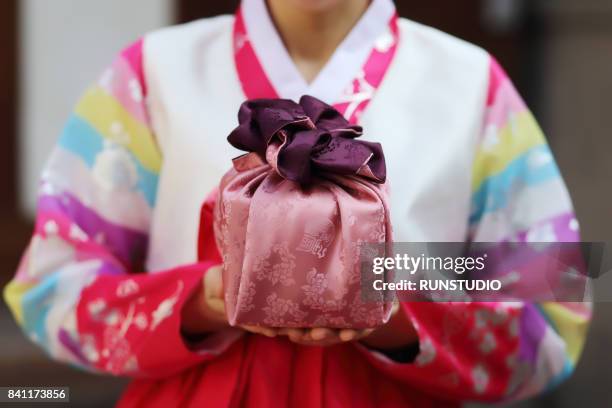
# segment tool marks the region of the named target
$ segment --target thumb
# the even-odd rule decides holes
[[[204,278],[204,287],[206,302],[210,309],[216,312],[225,313],[224,303],[222,275],[222,266],[214,266],[207,271]]]

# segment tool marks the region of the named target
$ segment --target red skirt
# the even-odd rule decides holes
[[[162,379],[135,379],[128,387],[118,404],[119,407],[270,407],[410,407],[457,406],[457,404],[435,399],[421,391],[408,388],[405,382],[381,372],[364,357],[364,351],[354,344],[344,344],[328,347],[315,347],[303,346],[292,343],[284,337],[272,338],[248,334],[231,346],[226,352],[212,360],[171,377]]]

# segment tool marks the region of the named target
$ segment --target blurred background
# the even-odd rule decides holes
[[[436,27],[484,47],[497,57],[505,67],[544,128],[573,197],[586,241],[612,241],[612,34],[612,0],[396,0],[399,15]],[[4,61],[0,66],[0,120],[5,130],[0,138],[0,190],[5,198],[0,201],[0,217],[3,233],[0,237],[0,285],[4,286],[12,276],[31,232],[38,175],[77,97],[98,75],[120,49],[151,29],[213,15],[233,12],[238,1],[217,0],[3,0],[0,4],[0,44]],[[125,380],[90,375],[51,362],[22,335],[2,302],[0,306],[0,385],[66,385],[71,387],[71,406],[104,407],[113,405],[125,384]],[[583,357],[574,376],[559,388],[539,398],[516,405],[522,407],[541,407],[608,406],[612,395],[612,381],[606,372],[612,367],[612,303],[596,304],[594,321]]]

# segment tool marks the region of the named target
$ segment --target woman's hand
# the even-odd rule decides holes
[[[418,338],[412,324],[405,314],[400,312],[399,304],[395,303],[388,323],[378,328],[358,330],[350,329],[312,328],[305,329],[295,328],[275,328],[256,326],[241,326],[245,331],[270,337],[287,336],[289,340],[297,344],[313,346],[329,346],[345,342],[360,341],[368,346],[381,349],[389,349],[398,348],[415,342]],[[182,328],[184,332],[191,334],[197,334],[217,331],[229,327],[226,316],[223,298],[222,266],[216,266],[209,269],[204,276],[202,289],[196,292],[184,305],[182,313]]]
[[[329,346],[345,342],[355,341],[363,338],[371,333],[373,329],[356,330],[350,329],[314,328],[305,329],[295,328],[274,328],[255,326],[242,326],[243,329],[252,333],[259,334],[269,337],[286,336],[293,342],[298,344],[312,346]]]
[[[303,345],[316,346],[328,346],[346,342],[357,341],[366,338],[379,329],[360,329],[362,330],[348,329],[316,328],[275,328],[256,326],[243,326],[243,329],[250,332],[263,335],[268,337],[287,336],[291,342]],[[398,308],[395,304],[391,314],[393,315],[397,312]]]
[[[367,346],[380,349],[396,349],[412,344],[418,340],[417,334],[410,320],[401,310],[399,303],[395,302],[392,310],[390,319],[388,323],[378,328],[361,330],[320,328],[305,329],[293,328],[274,328],[255,326],[243,326],[244,330],[269,337],[273,337],[285,335],[294,343],[313,346],[328,346],[345,342],[360,341]]]
[[[185,333],[192,334],[198,334],[216,331],[228,327],[223,298],[222,269],[221,265],[210,268],[205,274],[202,280],[202,286],[200,290],[196,291],[190,299],[185,304],[182,311],[182,329]]]

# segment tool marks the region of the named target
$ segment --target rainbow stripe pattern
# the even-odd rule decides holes
[[[29,337],[57,359],[84,365],[86,351],[77,329],[76,308],[82,290],[102,275],[121,276],[141,263],[147,247],[149,225],[155,200],[161,156],[150,128],[144,101],[146,90],[141,67],[141,41],[122,52],[94,86],[87,91],[74,110],[44,171],[41,183],[35,232],[14,279],[5,290],[5,298],[17,320]]]
[[[572,204],[550,149],[540,128],[500,65],[492,58],[490,66],[490,81],[483,134],[474,160],[470,222],[470,240],[481,242],[498,242],[511,240],[526,242],[576,242],[580,240],[578,223],[573,213]],[[591,313],[591,306],[587,303],[551,303],[527,304],[522,307],[520,326],[520,348],[518,358],[515,362],[515,377],[509,386],[507,395],[516,398],[532,395],[557,385],[572,373],[583,347]]]

